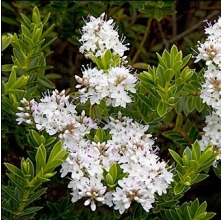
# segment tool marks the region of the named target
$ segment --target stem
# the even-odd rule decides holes
[[[26,205],[26,201],[28,201],[28,198],[30,194],[30,190],[25,190],[24,193],[22,200],[22,201],[19,206],[18,209],[18,214],[16,214],[16,216],[12,219],[15,220],[17,219],[21,216],[20,215],[24,209]]]
[[[151,16],[148,20],[146,30],[143,38],[139,48],[138,49],[132,60],[132,64],[134,64],[136,61],[145,43],[150,31],[151,21],[152,23],[152,18]]]
[[[93,105],[90,105],[89,113],[89,117],[93,119]]]
[[[17,210],[17,213],[19,213],[15,215],[12,220],[16,220],[21,216],[19,215],[23,213],[22,212],[26,206],[28,201],[29,201],[28,199],[33,190],[38,186],[37,188],[42,184],[37,182],[39,182],[37,178],[38,178],[39,175],[37,174],[34,178],[35,179],[32,179],[30,183],[27,179],[27,181],[24,182],[26,182],[26,186],[32,186],[34,187],[29,187],[29,190],[25,190],[23,196],[21,200],[21,202]]]
[[[165,49],[169,50],[167,49],[169,49],[169,45],[168,40],[167,40],[163,31],[162,26],[160,22],[158,22],[158,26],[161,36],[162,39],[164,44],[165,44]]]
[[[190,28],[178,35],[173,37],[173,38],[167,41],[168,44],[170,45],[175,42],[183,38],[187,35],[194,31],[199,27],[203,25],[204,21],[200,20],[202,21],[200,21],[196,24],[190,27]],[[206,19],[210,20],[213,17],[218,15],[219,13],[219,11],[214,11],[214,12],[209,15],[208,15]],[[158,50],[164,49],[163,48],[165,44],[165,42],[163,42],[159,45],[159,49]]]

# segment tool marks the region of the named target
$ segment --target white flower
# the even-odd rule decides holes
[[[82,35],[79,41],[82,45],[79,50],[82,54],[83,52],[87,58],[91,58],[93,54],[97,57],[102,57],[109,48],[112,51],[113,55],[118,55],[123,56],[125,51],[129,49],[124,45],[123,44],[124,38],[120,40],[118,32],[114,28],[115,24],[113,19],[106,20],[108,19],[104,18],[106,17],[105,13],[101,13],[100,17],[96,18],[91,15],[89,16],[90,20],[89,21],[85,21],[85,26],[83,26],[81,31]]]
[[[195,62],[197,62],[201,60],[201,59],[206,61],[206,65],[208,66],[212,64],[217,65],[220,69],[221,67],[221,38],[220,40],[221,32],[221,19],[219,18],[217,22],[216,20],[214,25],[213,25],[207,22],[209,26],[210,27],[205,28],[205,34],[207,34],[207,37],[204,43],[197,42],[199,43],[198,48],[199,52],[196,58]]]
[[[202,59],[206,61],[207,68],[204,74],[205,81],[202,86],[200,97],[202,98],[203,102],[212,107],[212,113],[206,117],[206,126],[203,128],[204,134],[199,142],[201,146],[202,152],[210,143],[216,152],[221,152],[221,38],[220,39],[221,33],[221,18],[219,18],[214,24],[208,23],[209,27],[205,28],[205,34],[207,34],[206,42],[202,43],[199,42],[199,48],[198,46],[199,54],[195,57],[197,58],[195,62],[197,62]],[[217,161],[221,159],[221,153],[217,157],[214,166],[217,166]]]
[[[213,64],[209,65],[207,70],[206,70],[204,75],[205,79],[205,83],[202,84],[201,94],[200,96],[206,104],[211,106],[216,110],[220,110],[221,108],[221,71],[216,69],[216,68]]]
[[[84,187],[79,187],[82,191],[79,192],[79,195],[83,197],[89,197],[84,203],[85,207],[86,206],[90,204],[91,210],[94,211],[96,210],[96,207],[95,200],[101,202],[105,201],[104,200],[104,194],[106,190],[106,186],[103,186],[100,179],[96,179],[95,177],[91,177],[90,180],[87,181],[87,184],[84,184]]]
[[[201,148],[202,152],[209,144],[211,144],[216,152],[220,152],[216,159],[216,162],[221,159],[221,114],[217,114],[216,110],[211,113],[211,115],[207,115],[206,118],[205,123],[206,121],[206,125],[203,129],[204,133],[205,132],[200,141],[199,141]]]
[[[106,99],[106,104],[109,105],[111,104],[114,107],[121,106],[125,108],[127,103],[133,102],[128,92],[135,93],[136,91],[135,86],[137,80],[135,76],[131,74],[129,69],[122,66],[120,67],[113,67],[109,69],[107,73],[104,73],[103,70],[98,70],[95,66],[93,69],[89,68],[83,70],[83,74],[82,78],[76,75],[77,82],[81,84],[76,86],[76,88],[80,88],[79,91],[81,98],[81,103],[85,103],[89,98],[91,105],[100,104],[101,100]]]
[[[206,61],[206,65],[215,64],[221,66],[221,42],[215,42],[211,40],[209,41],[205,41],[204,43],[200,43],[198,48],[199,52],[199,53],[196,57],[195,63],[202,59]]]

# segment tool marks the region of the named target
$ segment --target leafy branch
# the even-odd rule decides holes
[[[9,219],[16,220],[23,219],[21,220],[28,219],[43,207],[35,206],[29,207],[29,205],[39,198],[43,194],[46,192],[46,188],[43,188],[37,191],[36,191],[44,182],[48,182],[57,172],[54,172],[55,168],[59,166],[64,162],[68,155],[65,149],[62,149],[62,144],[59,140],[54,146],[51,151],[49,156],[47,158],[47,153],[44,144],[42,144],[38,147],[37,152],[35,157],[36,165],[34,166],[32,161],[28,157],[26,160],[22,157],[20,169],[13,165],[9,163],[4,163],[7,168],[11,173],[7,173],[8,178],[12,181],[10,186],[4,186],[2,189],[4,193],[4,197],[2,205],[3,212],[3,216],[2,216],[4,220]]]

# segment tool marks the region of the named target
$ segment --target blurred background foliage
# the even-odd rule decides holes
[[[105,12],[116,21],[116,27],[118,27],[120,36],[126,36],[125,43],[130,43],[130,49],[127,54],[131,65],[141,70],[147,69],[147,65],[152,65],[157,63],[156,51],[160,54],[166,49],[170,49],[173,44],[177,45],[178,49],[182,51],[184,55],[191,53],[196,49],[196,43],[204,37],[204,33],[205,19],[212,21],[219,15],[221,8],[221,2],[217,1],[165,1],[163,6],[155,4],[161,1],[156,1],[151,5],[150,1],[53,1],[8,1],[2,1],[2,34],[17,32],[20,28],[20,12],[29,15],[33,7],[36,6],[40,9],[42,17],[51,12],[48,26],[55,24],[54,29],[47,37],[49,40],[57,36],[57,40],[49,47],[54,53],[47,57],[47,64],[55,67],[48,72],[60,74],[52,81],[58,89],[66,89],[75,90],[75,80],[74,75],[81,75],[81,65],[87,62],[83,56],[79,52],[80,43],[77,41],[80,36],[80,30],[84,23],[82,18],[86,19],[87,15],[90,14],[96,17]],[[11,57],[11,52],[9,47],[4,52],[2,58],[2,64],[10,63]],[[198,64],[193,66],[197,68]]]
[[[45,36],[46,43],[56,38],[50,46],[44,49],[45,54],[51,54],[46,59],[46,64],[54,67],[46,70],[46,75],[53,83],[58,90],[66,89],[68,94],[77,90],[75,88],[76,83],[74,75],[81,75],[81,65],[89,63],[79,51],[80,28],[85,24],[82,18],[86,19],[87,15],[90,14],[96,17],[105,11],[108,17],[112,17],[116,22],[116,26],[119,30],[119,34],[126,37],[125,42],[130,44],[130,50],[127,52],[129,64],[137,69],[138,73],[147,69],[149,65],[157,65],[158,61],[156,53],[162,54],[164,49],[170,50],[173,44],[186,55],[193,54],[196,49],[198,40],[203,40],[204,36],[205,19],[213,22],[220,15],[221,7],[220,1],[138,1],[49,1],[45,0],[33,1],[15,1],[3,0],[1,8],[2,16],[2,34],[13,33],[19,33],[21,20],[20,13],[30,16],[34,5],[38,7],[43,18],[50,12],[50,18],[46,25],[46,29],[53,25],[53,30]],[[42,199],[48,202],[44,208],[44,214],[40,213],[37,219],[98,219],[97,215],[81,209],[82,204],[70,205],[68,198],[69,193],[66,181],[59,178],[57,173],[48,185],[47,193]],[[212,211],[217,213],[214,219],[221,219],[221,192],[219,185],[221,182],[211,171],[210,177],[202,183],[195,184],[182,200],[183,202],[193,200],[198,197],[200,201],[206,200],[208,204],[208,211]],[[158,144],[162,145],[166,148],[169,144],[172,149],[174,145],[170,140],[170,136],[166,132],[173,129],[176,125],[175,119],[169,120],[170,115],[168,115],[165,121],[171,121],[162,125],[160,130],[165,136],[158,134]],[[21,149],[16,144],[12,149],[4,149],[2,159],[2,161],[11,162],[17,166],[20,162],[19,157],[26,156],[25,151]],[[188,116],[188,120],[184,118],[183,128],[187,123],[194,122],[199,130],[204,126],[202,119],[202,114],[198,114],[194,112]],[[12,47],[7,47],[2,53],[2,64],[12,64]],[[203,63],[194,64],[194,59],[191,59],[188,65],[199,72],[203,66]],[[7,78],[9,73],[2,71],[2,79]],[[103,219],[111,219],[107,212],[107,216],[102,216]],[[98,207],[98,213],[103,211],[103,207]],[[72,215],[74,210],[81,215]],[[25,132],[21,130],[19,135],[22,136]],[[3,177],[6,169],[2,167]],[[2,178],[4,184],[5,179]]]

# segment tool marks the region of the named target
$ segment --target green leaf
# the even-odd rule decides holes
[[[2,36],[2,49],[1,47],[2,52],[11,44],[12,36],[13,35],[7,34],[6,36],[6,34]]]
[[[45,168],[45,172],[49,172],[50,169],[50,173],[51,172],[57,167],[61,165],[64,161],[65,160],[59,159],[55,159],[53,160],[48,163],[47,164]]]
[[[96,136],[98,137],[98,142],[103,142],[106,136],[106,135],[104,131],[105,130],[103,130],[100,128],[98,128],[96,132]]]
[[[31,32],[29,30],[25,25],[21,25],[21,29],[23,34],[31,38]]]
[[[26,207],[27,206],[32,203],[32,202],[36,200],[42,195],[46,192],[47,188],[43,188],[39,190],[33,194],[29,197],[29,201],[26,203]]]
[[[45,25],[48,21],[50,17],[51,13],[48,13],[44,18],[42,22],[43,26],[45,26]]]
[[[4,22],[11,25],[16,25],[17,27],[18,23],[14,18],[12,18],[4,16],[1,17],[2,22]]]
[[[54,38],[45,44],[43,45],[41,49],[43,50],[53,43],[57,38],[56,36],[55,38]]]
[[[151,103],[146,96],[138,93],[136,95],[141,103],[144,105],[144,108],[151,109],[152,109],[152,104]]]
[[[3,72],[7,72],[12,71],[12,66],[13,68],[14,64],[4,64],[6,65],[2,65],[2,70]]]
[[[200,166],[198,162],[194,160],[190,160],[190,167],[196,172],[198,170],[199,166]]]
[[[181,59],[180,61],[178,61],[172,65],[172,68],[176,74],[177,73],[179,72],[181,68],[183,63],[182,63]]]
[[[2,190],[12,199],[18,203],[20,203],[19,199],[17,197],[14,192],[14,190],[10,189],[12,188],[8,186],[4,186],[3,188],[2,186]]]
[[[44,77],[39,77],[39,82],[44,86],[47,88],[54,89],[55,87],[55,85],[48,79]]]
[[[57,154],[61,151],[62,147],[62,142],[60,141],[58,141],[54,146],[52,149],[52,150],[49,156],[48,161],[47,163],[52,162],[50,161],[54,161],[53,160]]]
[[[27,16],[22,13],[20,13],[21,16],[23,20],[25,25],[30,28],[32,22],[30,20]]]
[[[133,68],[140,69],[146,69],[147,70],[149,66],[148,64],[142,62],[138,62],[134,64],[133,63]]]
[[[18,60],[20,64],[23,64],[26,59],[26,58],[22,52],[15,48],[13,48],[13,53],[14,55]]]
[[[195,213],[197,210],[199,206],[199,201],[200,200],[196,199],[192,202],[191,207],[191,209],[193,216],[190,216],[193,218]]]
[[[199,161],[200,164],[203,164],[209,160],[213,154],[213,151],[211,146],[208,146],[202,153],[200,158]]]
[[[36,162],[36,173],[38,173],[41,169],[42,168],[44,169],[46,165],[46,150],[43,144],[41,144],[38,148],[35,158]]]
[[[204,218],[204,220],[208,220],[213,218],[213,217],[217,214],[213,212],[209,212],[209,214],[208,212]]]
[[[179,55],[178,50],[178,49],[176,45],[172,45],[172,47],[170,51],[170,61],[171,61],[170,65],[173,66],[171,64],[181,59],[182,57],[182,53],[181,51]],[[178,54],[178,58],[177,56]]]
[[[113,210],[114,216],[115,217],[117,218],[115,219],[120,219],[121,215],[118,210],[113,209],[115,210]]]
[[[41,22],[40,14],[38,8],[35,6],[32,13],[32,19],[33,23],[38,24]]]
[[[199,217],[201,215],[204,213],[205,213],[205,216],[202,217],[204,218],[206,215],[205,210],[206,212],[207,204],[205,200],[199,207],[195,213],[194,217],[198,217],[199,219],[203,219]]]
[[[163,19],[163,13],[161,9],[157,8],[155,8],[154,13],[154,17],[158,22]]]
[[[170,82],[174,76],[175,75],[175,71],[173,69],[169,68],[170,69],[166,69],[164,72],[166,79],[167,82]]]
[[[159,59],[159,63],[162,67],[163,66],[164,69],[167,69],[168,68],[167,63],[168,62],[164,62],[166,61],[161,57],[159,53],[155,53],[157,54],[158,61]]]
[[[209,175],[205,174],[201,174],[197,173],[199,174],[193,175],[192,179],[191,184],[194,184],[199,182],[207,178]]]
[[[2,6],[3,7],[12,12],[15,13],[15,11],[13,7],[9,4],[3,1],[1,2]]]
[[[12,215],[17,215],[17,210],[15,210],[15,208],[10,205],[4,204],[2,204],[2,209],[8,212],[14,214]],[[6,219],[9,220],[11,220],[11,218]],[[4,218],[3,220],[5,220]]]
[[[45,77],[46,78],[50,80],[55,79],[61,79],[62,78],[61,74],[55,73],[48,73],[50,74],[46,74]]]
[[[192,143],[192,157],[194,160],[199,161],[199,160],[201,153],[200,145],[198,141],[195,141],[193,145]]]
[[[166,114],[168,110],[168,106],[165,102],[161,101],[160,101],[157,107],[157,113],[158,113],[160,117],[162,117]]]
[[[203,103],[203,101],[198,95],[195,99],[195,103],[196,109],[199,111],[197,112],[202,112],[202,111],[205,107],[205,103]]]
[[[113,185],[114,183],[114,181],[110,173],[108,173],[105,178],[107,184],[109,185]]]
[[[115,181],[117,178],[118,171],[116,163],[113,163],[110,168],[109,171],[110,174],[114,182],[115,182]]]
[[[190,54],[186,56],[182,59],[183,64],[181,68],[181,69],[184,68],[189,61],[192,55]]]
[[[9,163],[4,163],[4,164],[7,168],[7,169],[18,177],[22,179],[24,178],[24,176],[20,169],[19,169],[15,166]]]
[[[35,213],[44,207],[34,206],[36,207],[32,207],[24,209],[21,215],[19,216],[23,216],[33,213]]]
[[[16,73],[15,69],[12,69],[12,70],[9,76],[8,81],[6,85],[7,88],[9,88],[15,83],[16,79]]]
[[[6,173],[6,174],[11,181],[16,185],[14,186],[17,186],[20,191],[23,192],[24,192],[23,183],[23,181],[19,178],[18,178],[12,173]]]
[[[23,87],[27,82],[29,77],[24,75],[23,75],[18,78],[17,79],[17,80],[8,88],[12,90],[13,89],[18,89]]]
[[[169,150],[169,151],[174,160],[181,166],[183,165],[182,160],[182,158],[174,151],[170,149]]]
[[[166,75],[165,75],[163,67],[160,65],[158,65],[156,70],[156,74],[158,78],[159,76],[159,82],[162,87],[165,87],[166,81]],[[157,81],[156,84],[157,85],[158,85]]]

